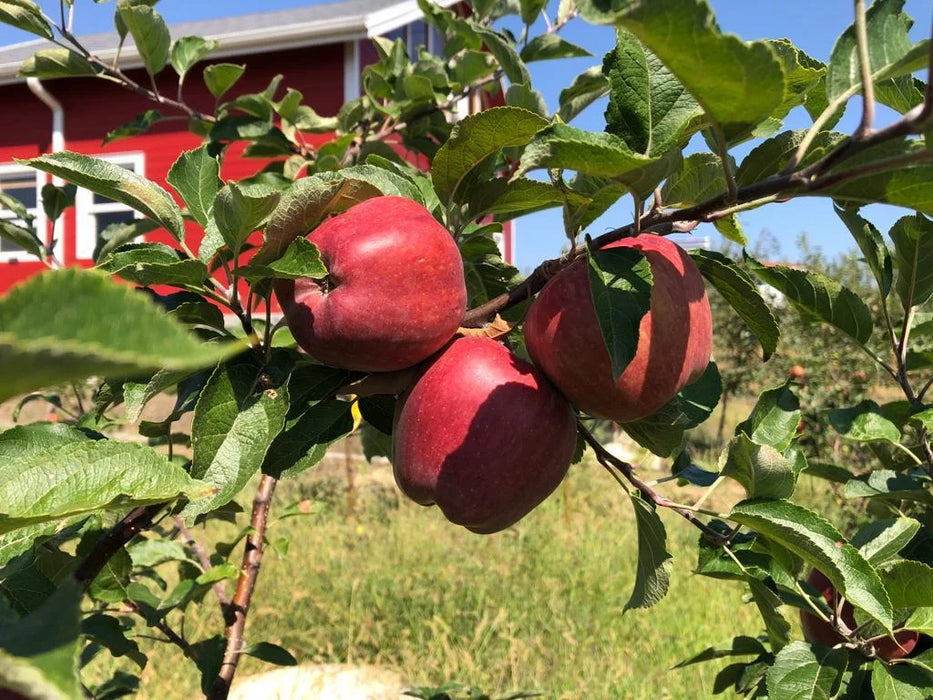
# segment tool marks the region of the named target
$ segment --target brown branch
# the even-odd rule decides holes
[[[196,540],[193,534],[186,526],[183,518],[175,515],[174,520],[180,534],[185,541],[185,543],[193,549],[204,571],[207,572],[212,569],[212,565],[202,544]],[[218,581],[213,584],[213,589],[221,605],[222,612],[230,605],[230,598],[222,581]]]
[[[577,426],[578,432],[587,444],[594,450],[597,460],[605,466],[613,467],[617,470],[640,492],[644,498],[657,506],[672,510],[699,529],[710,540],[717,543],[725,543],[729,540],[722,534],[715,531],[689,511],[679,506],[656,492],[649,486],[635,475],[634,468],[631,464],[620,459],[604,448],[586,427],[578,419]]]
[[[75,579],[86,587],[93,581],[106,565],[108,561],[130,541],[137,535],[151,527],[154,518],[168,503],[158,503],[134,508],[96,542],[92,550],[86,558],[79,564],[74,573]]]
[[[277,482],[275,478],[268,475],[263,475],[254,499],[251,520],[251,532],[246,540],[241,567],[234,596],[230,606],[226,630],[226,646],[220,670],[212,685],[210,696],[210,700],[226,700],[234,677],[243,645],[243,636],[248,610],[261,565],[264,547],[264,539],[270,506]]]

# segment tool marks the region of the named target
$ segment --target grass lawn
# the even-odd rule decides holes
[[[286,556],[268,548],[247,627],[247,642],[271,641],[283,645],[302,662],[342,662],[383,665],[399,669],[413,684],[438,685],[451,679],[475,685],[492,694],[519,689],[540,690],[549,698],[696,698],[709,696],[719,664],[705,664],[672,671],[671,666],[708,645],[728,640],[735,634],[759,634],[760,620],[751,605],[742,603],[742,587],[691,575],[697,532],[681,520],[663,513],[675,559],[670,594],[655,609],[622,612],[633,582],[636,562],[636,532],[629,502],[610,477],[592,464],[574,467],[564,484],[545,504],[511,530],[492,536],[479,536],[447,523],[436,509],[421,508],[397,497],[385,466],[360,475],[356,514],[348,514],[342,481],[306,478],[281,484],[273,512],[309,496],[315,504],[312,514],[278,521],[270,528],[269,539],[289,538]],[[199,683],[194,666],[168,646],[139,640],[155,649],[143,676],[143,698],[195,697]],[[184,632],[192,642],[216,633],[222,628],[214,597],[210,594],[189,619]],[[237,529],[221,523],[211,526],[209,535],[231,540]],[[247,657],[239,670],[244,675],[271,668]],[[96,676],[111,659],[103,653],[89,670]]]

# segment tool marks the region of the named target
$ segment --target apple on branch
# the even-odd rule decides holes
[[[462,261],[456,244],[448,231],[421,205],[404,197],[384,196],[369,199],[324,222],[308,236],[318,247],[329,274],[325,279],[276,280],[275,292],[296,343],[318,360],[333,367],[370,372],[392,371],[410,367],[430,356],[448,342],[461,323],[467,305]]]
[[[633,358],[617,381],[613,379],[611,362],[592,302],[586,260],[578,260],[554,276],[541,291],[531,306],[525,320],[525,336],[529,353],[535,363],[575,406],[588,414],[622,423],[638,420],[659,410],[686,385],[698,379],[707,368],[711,352],[712,336],[711,312],[702,276],[690,257],[676,244],[658,235],[644,234],[609,244],[606,248],[629,247],[637,249],[647,258],[653,276],[650,309],[640,321],[638,346]]]
[[[393,462],[396,481],[406,496],[423,505],[436,504],[450,521],[482,534],[497,532],[517,522],[550,495],[566,474],[576,447],[576,421],[570,406],[537,368],[513,355],[505,346],[493,340],[484,338],[457,338],[432,361],[410,391],[402,395],[397,407],[393,435]]]

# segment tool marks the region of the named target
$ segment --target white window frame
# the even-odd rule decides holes
[[[31,168],[13,164],[0,164],[0,174],[28,174],[35,181],[36,191],[36,207],[26,210],[34,216],[33,223],[37,237],[45,244],[47,239],[47,230],[45,213],[41,203],[41,190],[45,183],[44,173]],[[36,260],[32,255],[24,251],[0,251],[0,263],[19,261]],[[10,211],[6,209],[0,209],[0,218],[28,228],[27,224]]]
[[[117,212],[132,212],[135,219],[142,219],[142,215],[126,205],[116,202],[100,204],[94,202],[94,193],[84,188],[78,188],[75,199],[76,225],[75,256],[77,260],[92,260],[98,234],[96,218],[98,214]],[[145,177],[145,155],[141,151],[115,154],[97,155],[97,158],[123,166],[131,164],[136,174]]]

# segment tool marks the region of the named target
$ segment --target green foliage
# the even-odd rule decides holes
[[[669,509],[702,529],[696,570],[721,588],[738,581],[758,612],[757,637],[740,634],[683,662],[729,661],[702,689],[769,698],[929,697],[933,682],[930,651],[890,664],[873,653],[874,637],[900,629],[933,631],[933,567],[930,372],[933,367],[933,186],[925,69],[930,42],[912,42],[903,0],[877,0],[838,38],[827,66],[782,38],[747,42],[721,31],[707,0],[585,0],[561,2],[553,19],[542,0],[475,0],[466,14],[419,1],[424,17],[444,38],[443,57],[377,36],[377,61],[361,71],[362,94],[332,115],[321,115],[278,75],[259,93],[236,92],[246,66],[215,63],[201,73],[215,104],[208,113],[184,103],[184,83],[218,43],[194,35],[175,39],[150,0],[120,0],[113,11],[120,44],[131,38],[149,77],[171,65],[178,80],[172,100],[126,78],[118,58],[104,63],[31,0],[0,0],[0,21],[53,43],[22,63],[23,77],[109,79],[158,103],[107,134],[104,142],[140,135],[165,118],[183,116],[202,144],[180,155],[165,178],[184,207],[164,187],[110,162],[67,151],[19,161],[68,182],[41,190],[46,220],[61,220],[80,187],[130,207],[144,218],[106,228],[94,249],[95,272],[55,269],[19,285],[0,300],[0,401],[20,396],[12,420],[42,409],[46,419],[0,432],[0,674],[5,684],[30,697],[74,697],[83,683],[97,698],[136,692],[149,650],[138,631],[151,627],[194,660],[203,690],[216,685],[225,653],[279,665],[295,664],[294,648],[334,649],[290,625],[281,644],[251,637],[241,647],[229,615],[214,628],[186,624],[233,578],[251,591],[263,544],[276,557],[294,556],[307,539],[269,536],[272,489],[280,479],[299,492],[335,442],[359,430],[364,456],[390,455],[395,396],[355,397],[374,378],[314,363],[273,320],[273,280],[310,278],[337,285],[308,234],[329,217],[373,196],[388,195],[417,201],[451,232],[463,260],[469,308],[487,304],[504,318],[486,328],[522,352],[519,330],[528,301],[554,271],[546,263],[526,280],[503,259],[494,238],[505,220],[559,206],[572,251],[586,238],[591,297],[616,380],[631,362],[653,291],[647,260],[630,248],[604,246],[626,233],[671,233],[688,221],[713,225],[725,240],[746,247],[739,211],[805,195],[831,199],[860,252],[830,263],[804,245],[803,265],[766,264],[767,251],[691,252],[709,287],[715,326],[715,363],[653,415],[620,427],[632,442],[672,462],[669,475],[651,481],[603,452],[599,458],[632,482],[633,517],[595,500],[586,507],[636,529],[637,537],[613,537],[613,547],[581,563],[548,559],[546,548],[513,537],[555,567],[614,585],[619,569],[629,577],[606,605],[622,611],[654,607],[672,590],[677,532],[659,515]],[[615,25],[616,44],[604,59],[565,86],[552,116],[526,64],[591,56],[558,33],[578,12],[582,20]],[[0,192],[0,237],[52,268],[63,267],[24,204]],[[796,640],[787,609],[818,610],[846,639],[830,650]],[[830,130],[858,92],[902,115],[894,126],[877,125],[866,108],[861,129],[849,136]],[[855,630],[803,580],[806,566],[820,569],[857,612]],[[430,570],[433,601],[443,597],[436,536],[420,561],[393,566],[392,581]],[[626,196],[633,198],[635,222],[593,239],[592,223]],[[877,202],[909,209],[884,237],[859,208]],[[219,174],[238,144],[257,165],[249,177],[225,181]],[[567,123],[606,95],[605,131],[587,131]],[[426,680],[419,694],[491,697],[477,687]],[[327,505],[302,498],[279,518],[310,513],[316,529],[330,525],[314,511]],[[499,623],[484,613],[457,634],[480,640]],[[800,106],[814,121],[811,127],[781,132],[782,120]],[[469,598],[503,559],[500,551],[455,599]],[[583,695],[630,696],[631,685],[579,688]],[[429,602],[413,596],[404,613],[435,619]],[[87,665],[110,666],[106,677],[88,683]],[[458,103],[497,105],[474,114],[457,114]],[[554,568],[522,573],[546,587]],[[584,619],[561,633],[562,644],[593,622]],[[702,424],[720,409],[717,440]],[[571,597],[590,601],[599,594],[587,583]],[[501,20],[511,16],[523,29],[517,39]],[[251,510],[245,493],[256,478],[261,480]],[[615,649],[617,627],[599,630]],[[753,140],[740,163],[732,148]],[[316,569],[314,584],[329,585],[327,573]],[[168,238],[136,240],[162,229]]]

